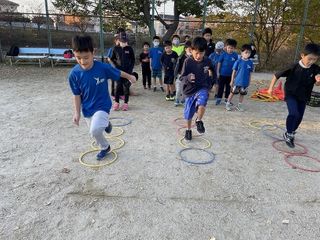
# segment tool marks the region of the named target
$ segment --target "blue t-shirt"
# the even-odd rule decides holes
[[[216,68],[219,61],[219,59],[223,52],[222,52],[219,54],[218,54],[215,52],[214,52],[210,54],[208,58],[210,59],[214,68]]]
[[[235,81],[234,79],[234,85],[243,87],[245,88],[249,86],[250,79],[250,75],[253,70],[253,64],[252,60],[248,59],[249,60],[244,60],[241,58],[237,60],[234,65],[232,69],[236,71]]]
[[[79,64],[72,68],[68,78],[71,90],[74,95],[80,95],[81,99],[82,112],[84,117],[90,117],[96,112],[100,110],[109,113],[112,105],[108,89],[108,79],[119,80],[121,72],[117,69],[108,64],[96,61],[94,63],[91,69],[87,70],[82,69]]]
[[[232,72],[233,66],[236,60],[238,60],[238,56],[237,53],[234,52],[230,54],[226,53],[228,52],[223,52],[220,56],[219,61],[221,64],[220,71],[220,75],[223,76],[231,76],[232,74]]]
[[[152,60],[151,62],[151,66],[153,70],[161,70],[162,68],[161,61],[160,61],[163,51],[164,50],[160,47],[154,47],[152,48],[151,48],[149,52],[149,56]]]

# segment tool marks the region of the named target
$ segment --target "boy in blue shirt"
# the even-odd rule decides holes
[[[196,124],[198,133],[205,133],[205,128],[202,119],[205,112],[205,108],[209,97],[209,92],[213,85],[216,79],[216,72],[212,65],[211,61],[207,58],[204,57],[207,44],[206,40],[201,37],[197,37],[193,40],[192,47],[192,57],[187,58],[185,61],[180,78],[183,83],[183,92],[186,97],[185,107],[184,112],[184,117],[187,122],[187,128],[185,134],[185,140],[192,140],[192,134],[191,127],[192,119],[195,113],[197,113]]]
[[[161,89],[163,93],[164,91],[162,77],[162,68],[161,61],[160,61],[163,51],[163,50],[160,46],[159,48],[160,42],[160,37],[156,36],[154,36],[153,39],[153,46],[155,46],[150,49],[149,58],[150,56],[150,62],[152,73],[153,82],[154,86],[153,89],[154,93],[157,89],[156,84],[156,79],[158,76],[159,80],[160,88]]]
[[[225,92],[225,101],[226,103],[230,93],[230,86],[232,71],[233,66],[236,60],[238,60],[238,54],[234,52],[237,45],[237,41],[233,39],[227,39],[225,43],[226,49],[226,51],[222,53],[222,54],[219,59],[219,61],[217,67],[217,72],[218,78],[219,88],[216,101],[216,105],[220,105],[223,94],[224,90]]]
[[[118,81],[122,77],[127,79],[133,83],[137,80],[135,77],[117,69],[108,64],[96,61],[94,61],[93,46],[92,40],[90,36],[75,36],[72,41],[72,44],[74,55],[78,63],[70,72],[68,79],[72,93],[73,93],[74,111],[73,122],[79,126],[80,114],[80,106],[82,109],[82,113],[90,129],[90,132],[102,149],[97,155],[97,160],[103,160],[110,151],[110,145],[103,134],[105,132],[110,133],[112,129],[111,123],[109,121],[109,115],[112,103],[110,98],[107,79],[112,79]]]
[[[320,54],[320,46],[313,43],[308,43],[301,54],[301,60],[297,63],[293,64],[292,66],[288,67],[282,71],[276,73],[271,82],[268,90],[268,94],[272,95],[272,90],[277,80],[281,77],[286,77],[285,87],[285,100],[287,104],[288,111],[288,115],[286,121],[286,132],[282,135],[287,145],[291,148],[295,148],[294,140],[296,132],[303,118],[306,105],[307,101],[310,100],[311,95],[314,85],[320,86],[320,67],[315,63],[319,60]]]
[[[178,56],[178,54],[172,50],[172,42],[168,40],[164,42],[164,44],[165,52],[162,54],[161,59],[161,63],[163,67],[165,75],[164,78],[164,82],[166,85],[166,100],[169,101],[174,101],[175,97],[174,90],[174,84],[173,86],[174,80],[174,70],[177,62]]]
[[[247,89],[250,84],[251,80],[251,74],[253,70],[254,66],[252,60],[249,59],[252,49],[251,51],[251,46],[248,44],[244,44],[241,49],[241,58],[236,61],[233,67],[233,73],[232,71],[231,81],[230,85],[232,89],[227,101],[226,106],[226,110],[229,111],[231,110],[231,101],[235,93],[236,94],[240,94],[239,98],[239,102],[237,108],[240,111],[244,111],[242,105],[244,97],[247,93]]]
[[[222,41],[218,41],[215,45],[215,51],[209,55],[209,59],[210,59],[213,65],[214,69],[217,69],[217,66],[219,59],[223,52],[224,47],[224,43]],[[215,100],[217,97],[219,84],[218,86],[218,81],[217,80],[214,84],[215,92]]]

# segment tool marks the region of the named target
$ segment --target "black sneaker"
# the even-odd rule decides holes
[[[107,149],[103,150],[102,150],[97,154],[96,159],[99,161],[103,160],[108,154],[111,150],[110,144],[109,147]]]
[[[205,132],[205,128],[203,123],[200,119],[199,121],[196,121],[197,131],[201,134]]]
[[[186,130],[185,135],[185,139],[189,141],[192,140],[192,131],[190,130]]]
[[[110,121],[109,120],[109,125],[105,128],[105,132],[109,134],[111,133],[112,129],[112,125]]]
[[[283,134],[283,137],[288,147],[293,148],[295,147],[294,140],[294,135],[292,134],[290,134],[286,132],[286,133]]]
[[[164,92],[164,88],[161,86],[160,88],[162,92]]]
[[[153,92],[156,92],[157,88],[155,86],[153,89]]]

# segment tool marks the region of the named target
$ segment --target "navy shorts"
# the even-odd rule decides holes
[[[152,77],[154,78],[159,77],[157,78],[162,79],[162,70],[160,69],[161,70],[153,69],[152,72]]]
[[[207,89],[201,89],[193,95],[186,98],[185,101],[184,118],[187,120],[191,120],[194,115],[196,112],[199,106],[204,106],[204,108],[207,104],[208,98],[209,98],[209,94]]]
[[[172,75],[165,75],[164,78],[164,84],[166,84],[170,85],[174,84],[174,76]]]

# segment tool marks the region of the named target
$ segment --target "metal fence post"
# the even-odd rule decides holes
[[[100,31],[99,35],[100,41],[100,46],[101,60],[103,63],[104,59],[104,40],[103,29],[103,25],[102,8],[102,0],[99,0],[99,11],[100,27]]]
[[[48,38],[48,44],[49,52],[50,54],[50,50],[52,47],[52,41],[51,36],[50,23],[49,19],[48,4],[47,0],[45,0],[45,4],[46,16],[47,34]]]
[[[251,31],[250,36],[251,44],[255,43],[254,42],[254,34],[256,22],[257,15],[258,9],[260,5],[260,0],[256,0],[255,3],[254,13],[252,19]]]
[[[202,23],[202,32],[204,30],[206,21],[207,6],[207,0],[204,0],[203,16]]]

